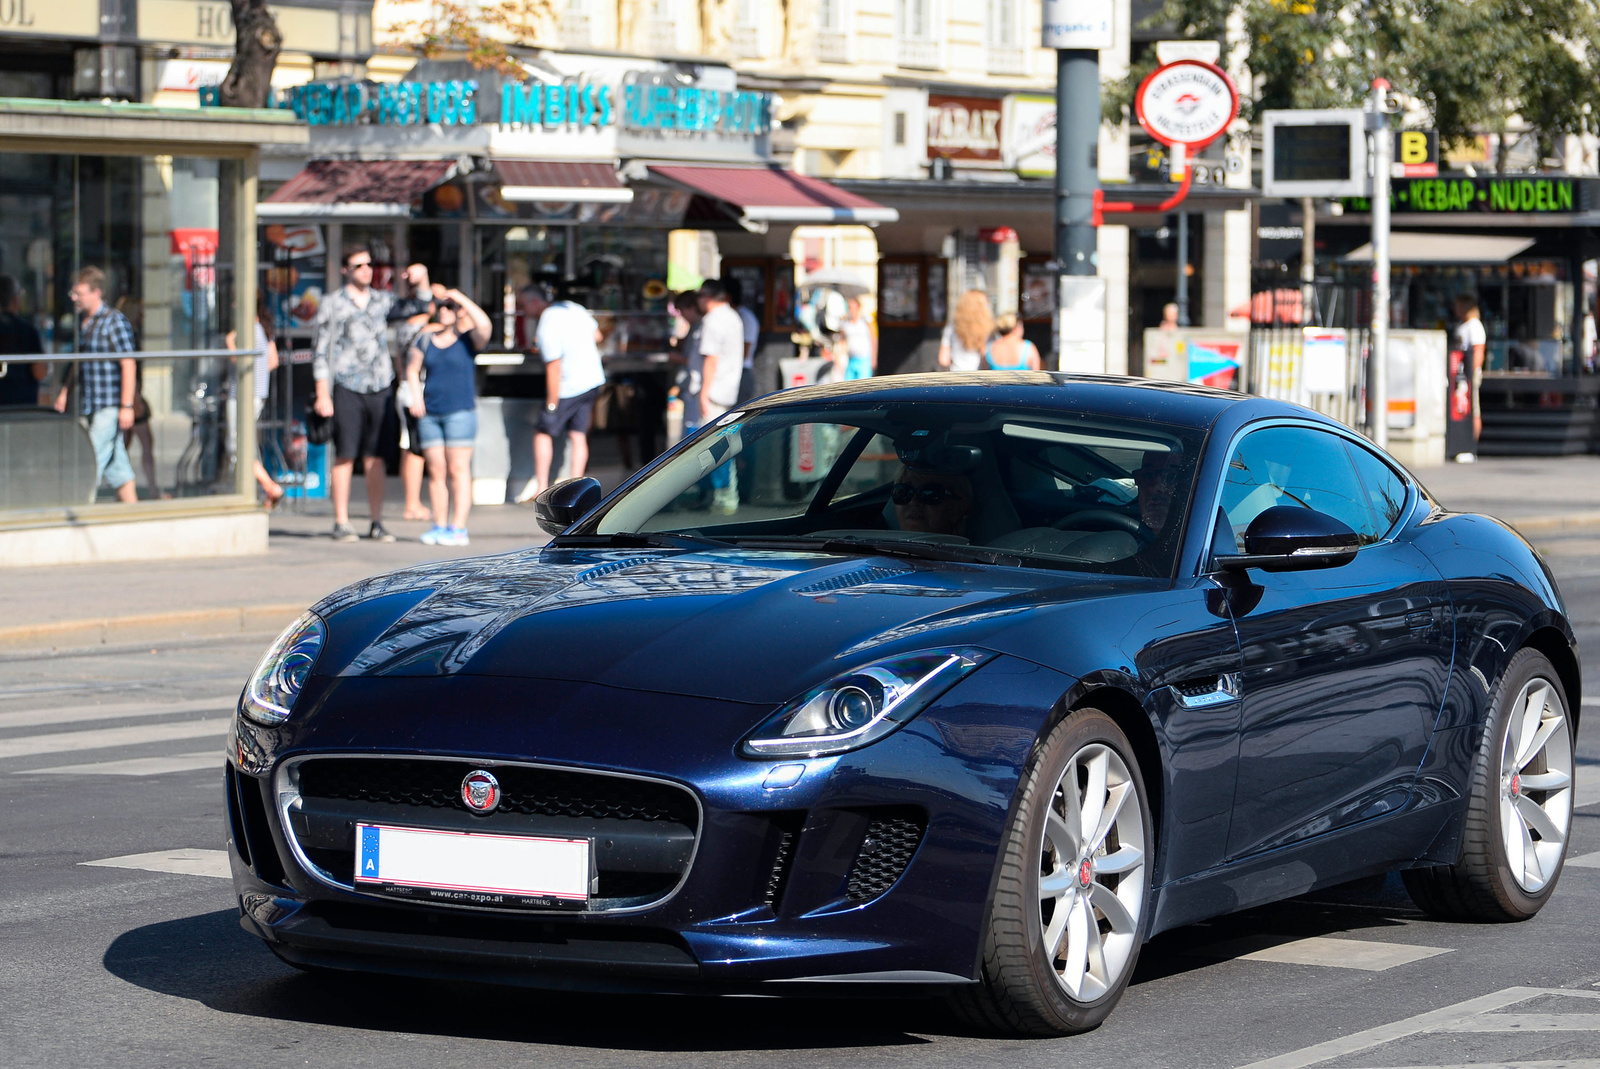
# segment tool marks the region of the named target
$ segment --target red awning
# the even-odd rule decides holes
[[[561,162],[537,160],[496,160],[492,161],[494,175],[501,184],[501,197],[508,201],[569,202],[627,204],[633,201],[633,191],[621,183],[612,164],[599,162]]]
[[[766,223],[839,223],[872,224],[898,221],[897,211],[818,179],[776,167],[727,166],[650,166],[650,175],[688,188],[705,197],[720,201],[737,210],[741,224],[759,226]]]
[[[450,178],[457,164],[452,161],[315,160],[259,204],[257,214],[263,218],[350,216],[408,216],[413,200]]]

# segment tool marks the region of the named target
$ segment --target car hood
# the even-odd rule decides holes
[[[406,569],[364,581],[325,599],[315,608],[329,626],[317,674],[352,676],[474,675],[591,682],[620,688],[761,703],[779,703],[832,676],[883,656],[920,648],[973,644],[1020,622],[1021,613],[1163,585],[1148,579],[805,551],[588,550],[551,547]]]

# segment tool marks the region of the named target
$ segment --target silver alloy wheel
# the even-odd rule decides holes
[[[1568,721],[1559,689],[1551,680],[1536,676],[1523,687],[1508,715],[1501,751],[1500,774],[1500,816],[1508,869],[1523,892],[1536,895],[1547,885],[1558,866],[1568,838],[1573,805],[1573,755]]]
[[[1096,742],[1074,753],[1053,791],[1041,842],[1039,889],[1043,941],[1049,963],[1059,983],[1078,1002],[1093,1002],[1115,986],[1135,954],[1144,894],[1145,837],[1142,804],[1126,764],[1114,750]]]

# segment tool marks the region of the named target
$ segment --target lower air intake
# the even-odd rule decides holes
[[[900,878],[918,847],[925,828],[925,818],[919,813],[904,810],[892,811],[885,810],[873,814],[846,884],[846,899],[853,902],[867,901],[884,893]]]

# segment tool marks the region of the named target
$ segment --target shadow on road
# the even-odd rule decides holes
[[[102,959],[111,974],[142,988],[201,1003],[221,1012],[303,1023],[431,1035],[604,1049],[671,1052],[890,1047],[928,1043],[913,1032],[949,1034],[952,1023],[937,1002],[863,999],[835,1000],[564,994],[484,985],[355,974],[327,977],[301,974],[277,961],[262,945],[241,931],[234,911],[220,911],[136,928],[116,938]]]

